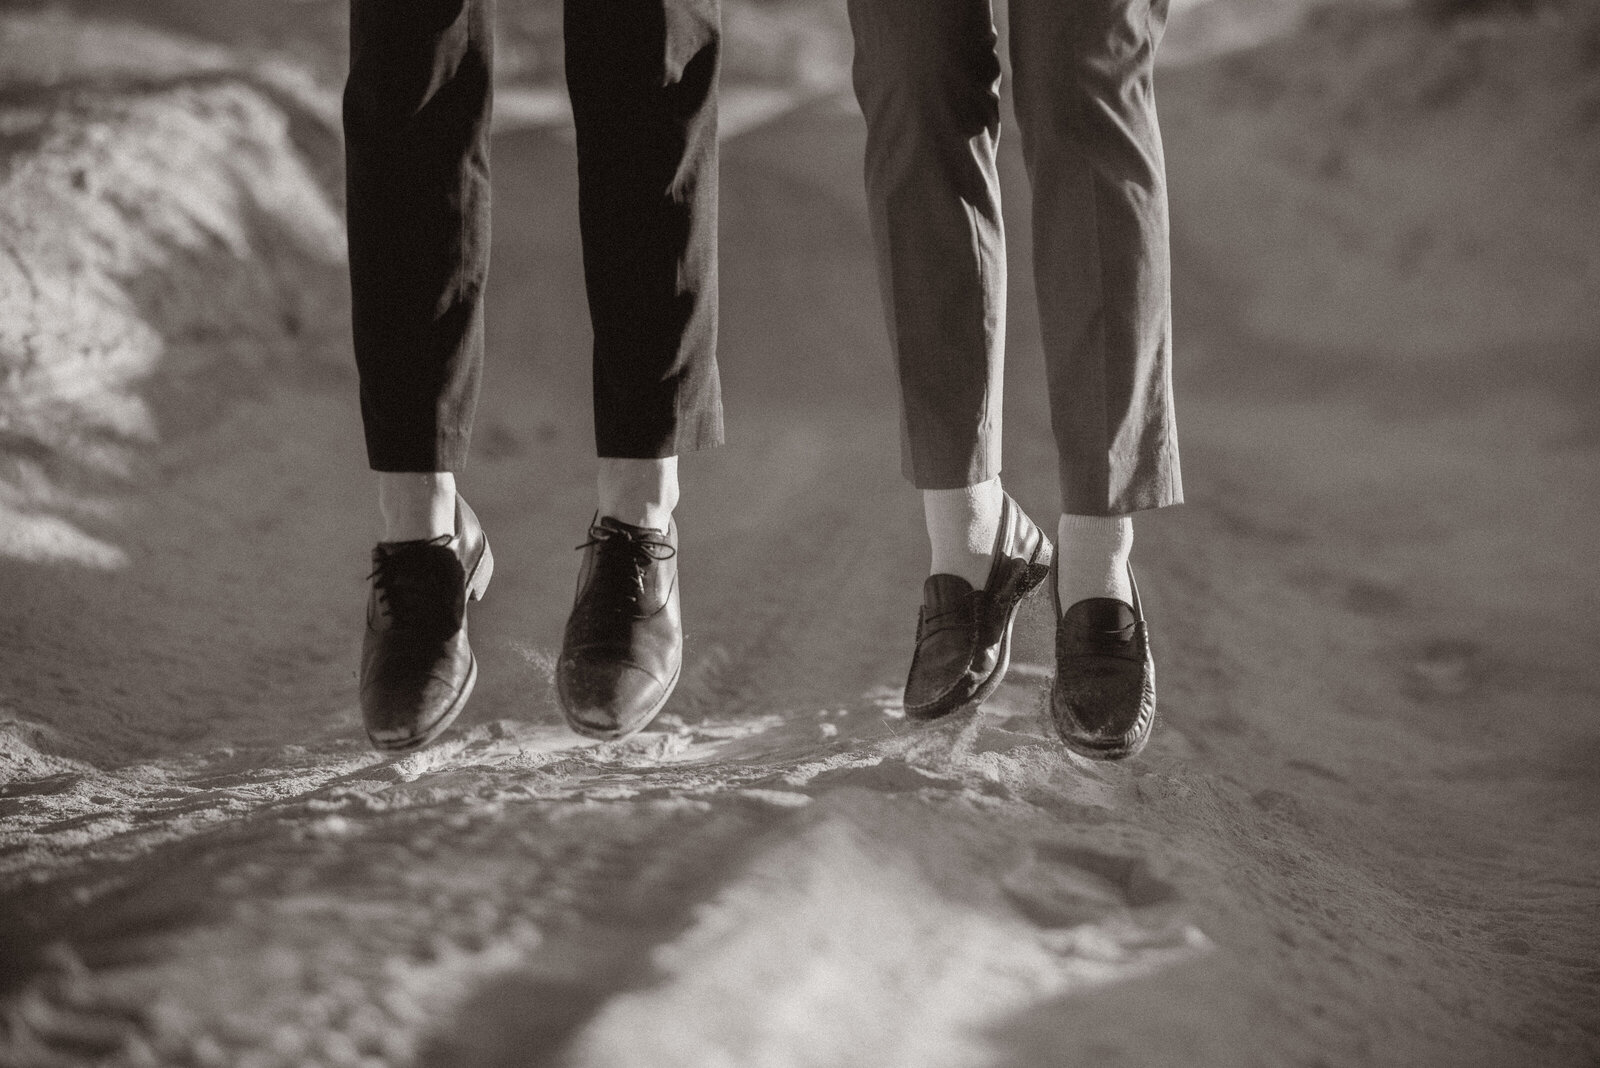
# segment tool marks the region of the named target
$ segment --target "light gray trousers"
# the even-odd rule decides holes
[[[1153,62],[1169,0],[1011,0],[1010,42],[1015,102],[1033,197],[1034,267],[1064,512],[1111,516],[1180,502],[1182,495],[1170,377],[1171,345],[1168,233],[1164,164],[1153,96]],[[884,304],[901,394],[902,457],[905,475],[920,489],[958,488],[1000,473],[1006,266],[996,159],[1001,71],[990,0],[848,0],[855,43],[854,84],[867,124],[866,187]]]

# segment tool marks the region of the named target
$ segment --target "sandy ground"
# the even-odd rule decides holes
[[[1600,587],[1589,544],[1600,522],[1600,441],[1593,407],[1600,342],[1600,23],[1582,7],[1440,24],[1394,9],[1330,9],[1302,24],[1281,4],[1210,2],[1179,11],[1161,84],[1173,192],[1180,415],[1189,506],[1139,520],[1140,582],[1155,629],[1163,717],[1148,753],[1128,766],[1094,767],[1065,755],[1038,715],[1051,669],[1048,608],[1025,610],[1011,679],[979,713],[927,730],[906,724],[898,705],[923,563],[917,498],[898,478],[892,401],[859,181],[862,131],[845,88],[837,5],[732,5],[723,191],[724,367],[731,445],[684,461],[685,679],[658,728],[622,744],[593,745],[562,729],[549,676],[592,497],[587,363],[573,175],[549,5],[505,3],[508,120],[497,146],[490,361],[467,489],[501,563],[472,627],[483,679],[463,722],[434,750],[385,761],[360,742],[353,690],[367,551],[377,532],[348,363],[334,99],[341,35],[338,3],[86,2],[0,10],[0,1047],[0,1065],[343,1066],[1600,1065]],[[1013,136],[1004,145],[1013,274],[1006,482],[1035,516],[1051,514],[1054,482],[1028,263],[1027,199]]]

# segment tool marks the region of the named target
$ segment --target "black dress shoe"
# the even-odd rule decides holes
[[[1119,760],[1139,754],[1149,739],[1156,713],[1153,660],[1136,584],[1131,605],[1115,598],[1099,597],[1077,601],[1062,614],[1053,574],[1052,589],[1057,614],[1056,671],[1050,694],[1051,718],[1070,752],[1095,760]]]
[[[360,675],[360,699],[369,740],[381,751],[407,751],[427,745],[451,724],[465,705],[476,681],[477,665],[467,640],[466,601],[482,599],[493,572],[493,555],[473,510],[457,497],[456,534],[429,540],[379,543],[372,552],[373,567]]]
[[[567,723],[580,734],[605,740],[625,738],[644,728],[660,711],[678,681],[682,659],[682,630],[677,579],[675,522],[666,531],[629,525],[609,517],[599,517],[589,528],[574,607],[568,621],[556,672],[558,695]]]
[[[1024,596],[1048,576],[1053,555],[1052,543],[1007,494],[985,586],[977,591],[959,575],[935,574],[926,579],[916,634],[916,645],[906,684],[904,707],[907,717],[925,722],[987,699],[1000,684],[1009,665],[1011,634],[1016,612]]]

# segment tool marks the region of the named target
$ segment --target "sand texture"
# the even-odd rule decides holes
[[[1070,758],[1041,717],[1053,655],[1048,599],[1023,607],[1010,678],[980,711],[919,728],[899,708],[924,564],[920,501],[898,476],[896,415],[860,181],[863,130],[849,93],[847,22],[834,0],[730,1],[722,179],[722,340],[729,446],[683,461],[684,680],[656,728],[620,744],[589,743],[562,727],[550,673],[593,500],[589,380],[572,140],[561,95],[558,4],[506,0],[487,368],[466,491],[493,541],[499,569],[471,624],[482,680],[464,718],[432,750],[385,760],[363,744],[354,692],[368,549],[378,533],[349,356],[337,94],[345,30],[338,0],[80,0],[0,9],[0,1067],[727,1068],[1585,1066],[1600,1064],[1600,440],[1600,19],[1582,2],[1451,18],[1398,8],[1204,0],[1179,7],[1159,81],[1172,190],[1178,400],[1188,505],[1138,519],[1135,558],[1155,646],[1161,714],[1150,749],[1124,767]],[[1005,482],[1037,519],[1056,508],[1022,162],[1012,130],[1002,146],[1011,269]]]

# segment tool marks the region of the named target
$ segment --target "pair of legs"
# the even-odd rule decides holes
[[[369,462],[378,475],[386,541],[430,538],[454,530],[455,475],[465,464],[483,357],[483,296],[490,246],[489,146],[493,56],[491,0],[351,0],[351,68],[344,99],[354,339]],[[594,400],[601,511],[631,523],[664,528],[677,497],[676,454],[721,443],[722,419],[716,362],[716,83],[720,49],[717,0],[574,0],[564,11],[567,73],[578,137],[581,225],[587,287],[594,329]]]
[[[459,713],[474,685],[477,667],[466,638],[466,603],[483,595],[494,568],[486,537],[454,486],[467,454],[483,359],[483,298],[490,251],[490,121],[493,87],[492,0],[351,0],[351,65],[344,98],[348,226],[354,339],[367,453],[377,479],[385,532],[375,552],[360,681],[368,734],[381,749],[404,750],[427,744]],[[619,737],[647,723],[671,691],[681,660],[672,511],[678,500],[677,455],[721,443],[723,426],[716,361],[717,81],[720,59],[719,0],[567,0],[564,13],[566,72],[576,129],[585,281],[594,332],[593,375],[599,498],[557,673],[563,708],[576,729],[602,737]]]
[[[1165,176],[1152,87],[1153,59],[1165,20],[1166,0],[1011,0],[1010,44],[1016,109],[1033,197],[1034,270],[1057,449],[1063,516],[1110,520],[1182,500],[1170,381],[1171,340]],[[905,474],[923,491],[936,553],[953,566],[968,566],[961,556],[987,556],[985,539],[949,538],[950,517],[998,514],[1006,263],[996,162],[1001,68],[989,0],[850,0],[857,95],[867,122],[866,185],[882,290],[902,399],[902,452]]]
[[[1178,503],[1182,497],[1172,403],[1168,235],[1164,166],[1153,95],[1153,64],[1168,0],[1010,0],[1010,44],[1016,108],[1033,199],[1034,268],[1062,500],[1054,571],[1061,616],[1054,701],[1064,737],[1090,755],[1131,755],[1147,733],[1154,699],[1142,618],[1128,565],[1134,511]],[[855,45],[854,84],[867,125],[865,179],[882,295],[901,395],[902,458],[905,475],[922,491],[933,557],[907,693],[907,713],[944,714],[960,696],[987,693],[1004,673],[1014,602],[1042,579],[1051,548],[1005,496],[1000,484],[1006,261],[996,157],[1000,125],[1000,62],[990,0],[848,0]],[[1110,710],[1093,728],[1066,727],[1085,698]]]

